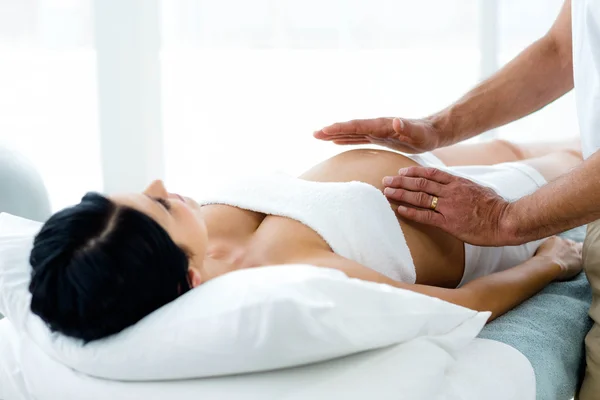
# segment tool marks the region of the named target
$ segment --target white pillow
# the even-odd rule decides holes
[[[204,377],[269,370],[306,364],[408,341],[418,337],[429,336],[447,351],[453,352],[464,348],[479,332],[491,313],[480,313],[434,298],[384,285],[349,278],[340,271],[303,265],[272,266],[248,269],[230,273],[204,284],[151,314],[133,326],[114,336],[84,345],[81,341],[50,332],[43,321],[29,311],[30,297],[28,290],[30,271],[28,259],[33,237],[40,225],[5,214],[0,214],[0,309],[20,332],[27,334],[50,356],[75,370],[97,377],[120,380],[167,380]]]

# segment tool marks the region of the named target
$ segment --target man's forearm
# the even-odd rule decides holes
[[[575,169],[543,187],[532,194],[510,204],[506,209],[500,221],[500,226],[502,242],[497,245],[516,245],[550,236],[596,220],[600,218],[600,152],[597,152]]]
[[[532,44],[498,72],[468,93],[454,104],[429,118],[441,134],[439,147],[447,146],[477,135],[521,118],[540,109],[565,94],[573,88],[573,70],[572,65],[570,1],[566,1],[561,13],[549,33],[541,39]]]

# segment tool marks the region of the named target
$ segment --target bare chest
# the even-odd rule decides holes
[[[236,269],[249,268],[272,265],[301,263],[313,257],[315,253],[331,250],[325,241],[313,230],[299,222],[288,218],[276,216],[266,216],[254,233],[235,238],[217,238],[208,244],[207,256],[230,263]]]

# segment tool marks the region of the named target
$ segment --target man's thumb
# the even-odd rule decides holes
[[[405,129],[406,125],[404,121],[402,119],[398,118],[394,118],[393,121],[392,125],[395,132],[398,133],[403,133]]]

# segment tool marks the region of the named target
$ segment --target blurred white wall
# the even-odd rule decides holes
[[[54,210],[75,202],[88,190],[104,190],[106,181],[115,188],[136,189],[153,175],[163,175],[173,190],[196,194],[203,186],[236,173],[276,169],[295,173],[345,148],[313,140],[311,131],[338,120],[384,116],[418,117],[437,111],[469,89],[483,76],[481,56],[490,49],[482,42],[481,2],[496,1],[496,44],[489,43],[500,65],[547,31],[560,9],[562,0],[300,0],[160,0],[160,20],[155,32],[161,32],[160,44],[144,40],[149,47],[159,49],[159,78],[148,82],[149,107],[136,103],[134,95],[121,106],[135,114],[128,122],[143,120],[143,110],[159,110],[149,137],[141,124],[130,132],[125,151],[118,152],[118,140],[107,140],[107,135],[127,135],[125,125],[103,111],[111,97],[135,89],[125,81],[107,92],[104,86],[98,91],[98,77],[111,76],[101,69],[141,59],[132,52],[103,50],[94,44],[111,36],[110,18],[98,19],[91,0],[0,0],[0,141],[20,149],[39,168],[47,184]],[[498,136],[520,140],[554,140],[578,134],[571,95],[533,116],[497,131]],[[135,0],[108,1],[116,13],[144,13],[143,1]],[[156,170],[151,170],[153,143],[165,143]],[[131,150],[139,140],[142,156]],[[106,165],[115,154],[114,169]],[[127,170],[147,173],[127,176]],[[122,182],[115,171],[123,171]]]

